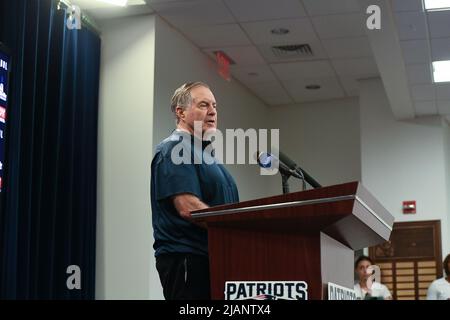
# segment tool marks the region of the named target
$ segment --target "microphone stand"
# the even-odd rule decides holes
[[[279,172],[281,173],[282,181],[282,186],[283,194],[286,194],[290,192],[289,189],[288,179],[290,178],[290,175],[283,173]]]
[[[302,181],[302,190],[303,192],[306,188],[306,182],[307,182],[314,188],[318,188],[322,186],[305,172],[300,168],[301,167],[296,166],[295,170],[291,169],[286,166],[280,166],[281,171],[280,169],[279,171],[282,177],[282,186],[283,194],[290,193],[289,188],[288,179],[292,176],[296,177]]]

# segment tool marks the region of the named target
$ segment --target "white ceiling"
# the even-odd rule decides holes
[[[443,114],[441,115],[450,114],[450,83],[437,84],[433,83],[432,67],[432,61],[437,60],[450,60],[450,11],[443,11],[427,12],[423,9],[421,0],[392,0],[393,6],[394,16],[397,28],[408,79],[412,99],[416,116],[421,116]]]
[[[384,68],[379,58],[375,56],[371,48],[371,40],[367,35],[365,15],[358,0],[146,0],[147,5],[137,5],[126,8],[112,8],[91,0],[72,0],[97,20],[126,15],[155,13],[175,27],[203,51],[214,59],[214,51],[224,51],[236,64],[231,66],[232,75],[269,105],[276,105],[358,96],[358,79],[381,76],[385,78],[387,73],[379,73]],[[414,109],[415,116],[443,114],[450,115],[450,84],[432,84],[431,59],[450,59],[450,11],[425,13],[422,7],[422,0],[384,0],[389,5],[398,37],[396,39],[399,55],[402,59],[404,77]],[[272,45],[310,44],[314,56],[280,58],[273,53]],[[270,31],[275,28],[290,29],[287,35],[273,35]],[[310,84],[321,85],[320,90],[309,90],[304,87]]]
[[[378,72],[364,29],[364,16],[360,11],[357,0],[196,0],[174,1],[148,0],[148,4],[159,15],[183,33],[206,53],[214,58],[214,51],[224,51],[236,64],[231,67],[231,74],[269,105],[278,105],[354,96],[358,95],[357,78],[378,76]],[[272,45],[310,44],[314,56],[281,58],[273,54]],[[273,35],[270,31],[276,28],[286,28],[290,32],[285,35]],[[304,87],[310,84],[316,84],[322,87],[318,90],[308,90]]]

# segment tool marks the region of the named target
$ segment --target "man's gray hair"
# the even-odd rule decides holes
[[[191,90],[195,88],[200,86],[205,87],[209,89],[208,85],[202,82],[196,81],[198,82],[192,82],[183,84],[182,86],[175,90],[171,100],[171,110],[174,114],[178,124],[179,120],[176,114],[176,107],[179,106],[185,108],[189,107],[192,103],[192,101]]]

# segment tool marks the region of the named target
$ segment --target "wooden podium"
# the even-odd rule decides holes
[[[394,221],[393,217],[358,181],[344,184],[248,201],[201,210],[191,214],[196,221],[205,223],[208,229],[212,299],[224,299],[225,281],[305,281],[308,285],[308,299],[327,299],[327,286],[329,282],[352,289],[354,284],[354,251],[381,243],[389,239]]]

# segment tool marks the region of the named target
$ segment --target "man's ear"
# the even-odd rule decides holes
[[[175,110],[175,112],[177,116],[178,119],[184,119],[185,115],[184,110],[184,108],[180,106],[177,106]]]

